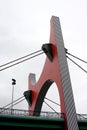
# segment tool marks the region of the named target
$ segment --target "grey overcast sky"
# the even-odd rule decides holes
[[[50,30],[50,20],[52,16],[53,15],[59,17],[61,25],[64,42],[65,47],[67,48],[70,53],[86,61],[87,61],[87,1],[85,0],[0,0],[0,65],[4,64],[10,61],[41,49],[42,45],[49,42]],[[27,90],[28,88],[28,77],[29,73],[35,73],[36,75],[36,79],[37,81],[39,77],[43,68],[43,67],[45,60],[45,54],[43,54],[39,56],[27,61],[15,66],[2,71],[0,71],[0,107],[2,107],[6,105],[11,102],[12,98],[12,78],[16,78],[16,84],[14,90],[14,100],[19,98],[19,97],[23,96],[23,92]],[[75,103],[77,113],[86,113],[87,115],[87,73],[86,73],[79,68],[74,64],[68,60],[67,60],[69,68],[70,75],[72,86]],[[59,99],[56,85],[54,83],[49,90],[47,94],[47,98],[51,99],[56,102],[60,103]],[[19,104],[15,106],[14,107],[14,108],[19,109],[28,109],[28,105],[26,101],[24,101]],[[87,64],[74,60],[79,64],[86,70],[87,70]],[[51,111],[50,108],[43,103],[43,107],[42,110],[46,110]],[[50,104],[56,111],[60,111],[60,110],[59,106],[54,106],[54,104]]]

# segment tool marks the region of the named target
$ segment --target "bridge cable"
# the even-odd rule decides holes
[[[47,105],[49,104],[44,101],[45,104],[50,107],[53,111],[59,115],[59,113],[54,110],[50,105]]]
[[[61,106],[61,105],[45,97],[45,99],[46,99],[55,104],[59,106]]]
[[[24,96],[21,97],[8,104],[2,107],[3,108],[5,108],[15,102],[23,98]]]
[[[66,50],[66,54],[67,54],[81,61],[85,63],[87,63],[87,61],[84,60],[72,54],[67,51]]]
[[[23,56],[24,57],[18,58],[19,59],[14,60],[2,65],[0,67],[4,67],[4,68],[0,69],[0,71],[2,71],[13,66],[14,66],[27,60],[31,59],[42,54],[45,53],[42,50],[40,50],[25,56]],[[9,64],[14,63],[15,64],[9,65]],[[17,63],[14,63],[14,62],[18,61]],[[28,58],[25,58],[25,57],[28,57]],[[42,51],[41,53],[40,51]],[[23,59],[22,61],[21,59]],[[20,59],[21,61],[19,61]],[[5,68],[4,66],[6,66]],[[32,55],[34,55],[32,56]],[[39,52],[39,53],[38,52]],[[37,53],[37,54],[36,54]],[[30,56],[30,57],[29,56]],[[24,59],[25,58],[25,59]],[[7,66],[8,65],[8,66]]]
[[[2,110],[1,108],[2,111],[0,111],[1,114],[5,109],[8,109],[17,104],[23,101],[24,100],[26,99],[22,97],[25,97],[23,96],[19,98],[8,104],[2,107]],[[23,99],[22,100],[22,98],[23,98]],[[9,106],[9,107],[8,108],[8,106]]]
[[[87,73],[87,72],[84,68],[83,70],[83,67],[82,67],[69,57],[67,55],[66,57],[76,65],[82,70],[86,73]]]

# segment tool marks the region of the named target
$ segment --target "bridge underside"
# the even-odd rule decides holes
[[[0,115],[0,128],[57,128],[59,130],[64,130],[64,119],[50,118],[35,117],[32,117],[28,116],[30,117],[24,116],[15,116],[11,115],[13,116]],[[87,120],[79,120],[78,122],[79,130],[87,130]]]

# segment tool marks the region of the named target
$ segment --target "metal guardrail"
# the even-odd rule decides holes
[[[80,120],[87,120],[87,114],[77,114],[77,119]]]
[[[21,116],[31,116],[28,114],[30,113],[28,112],[33,113],[33,111],[26,110],[14,109],[4,108],[0,108],[0,115],[8,115]],[[39,118],[40,117],[56,118],[60,118],[59,119],[63,118],[63,114],[62,113],[52,112],[41,111]],[[39,113],[37,110],[36,115]],[[33,117],[34,117],[34,116],[33,115]]]
[[[16,109],[2,108],[0,108],[0,115],[8,115],[21,116],[30,116],[29,113],[29,112],[32,113],[33,111],[26,110]],[[56,118],[61,119],[63,118],[63,113],[51,112],[41,111],[39,118],[40,117],[52,118]],[[77,119],[80,120],[87,120],[87,114],[77,114]],[[36,115],[38,112],[37,110]],[[34,117],[34,116],[33,115],[33,117]]]

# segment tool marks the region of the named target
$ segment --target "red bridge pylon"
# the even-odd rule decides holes
[[[51,86],[53,82],[55,82],[57,86],[59,92],[61,107],[61,113],[65,114],[64,115],[65,125],[65,130],[79,130],[78,127],[77,118],[74,101],[70,78],[68,66],[67,62],[66,53],[63,40],[61,28],[59,18],[54,16],[52,16],[50,23],[50,37],[49,44],[44,44],[42,47],[42,49],[46,54],[47,55],[45,63],[40,77],[37,83],[36,81],[35,74],[30,73],[29,76],[29,83],[28,87],[30,92],[29,97],[30,98],[29,103],[30,101],[29,112],[30,112],[29,114],[33,116],[33,115],[38,116],[40,115],[41,110],[44,99],[46,94],[48,90]]]

